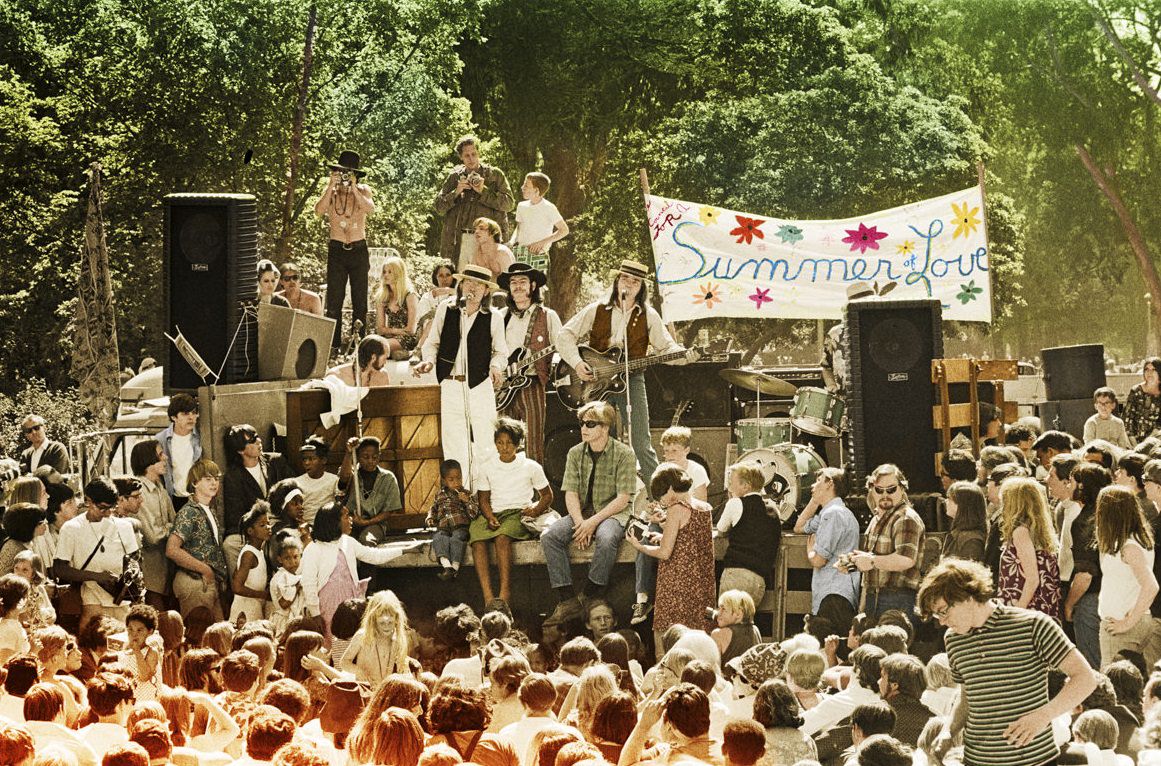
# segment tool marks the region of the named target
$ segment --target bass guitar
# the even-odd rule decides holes
[[[588,402],[606,399],[610,396],[624,392],[626,388],[626,364],[622,359],[623,349],[615,346],[603,353],[582,344],[578,349],[582,360],[592,369],[595,379],[591,381],[583,381],[572,367],[562,360],[557,365],[554,371],[555,388],[558,398],[569,409],[575,411]],[[683,359],[695,361],[699,354],[693,350],[683,350],[629,360],[627,367],[630,375],[651,366]]]
[[[555,352],[555,345],[550,345],[538,352],[531,352],[525,347],[518,348],[509,355],[509,363],[505,370],[505,379],[496,393],[496,407],[498,412],[504,410],[514,401],[520,390],[528,386],[536,376],[535,365],[544,358],[550,358]]]

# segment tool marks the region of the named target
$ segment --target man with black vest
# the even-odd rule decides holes
[[[456,459],[464,468],[464,486],[470,488],[476,466],[493,452],[493,423],[496,419],[495,388],[500,385],[509,353],[502,316],[498,311],[490,310],[485,299],[500,286],[491,281],[491,271],[470,263],[456,274],[457,286],[456,302],[443,302],[437,307],[430,331],[422,347],[422,362],[413,369],[417,376],[434,369],[441,388],[441,440],[445,459]]]

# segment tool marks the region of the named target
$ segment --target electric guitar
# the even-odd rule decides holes
[[[531,352],[525,347],[520,347],[511,353],[508,359],[509,363],[505,370],[505,379],[496,393],[496,407],[498,412],[504,410],[514,401],[520,390],[528,386],[536,376],[535,365],[542,359],[551,357],[555,352],[555,345],[551,344],[538,352]]]
[[[583,381],[572,367],[562,360],[557,365],[554,371],[555,388],[558,398],[569,409],[575,411],[588,402],[606,399],[610,396],[624,392],[626,388],[626,365],[622,360],[623,348],[615,346],[603,353],[582,344],[578,348],[582,361],[590,366],[595,377],[592,381]],[[699,355],[695,350],[690,349],[629,360],[627,367],[630,374],[637,372],[654,365],[685,359],[695,362]]]

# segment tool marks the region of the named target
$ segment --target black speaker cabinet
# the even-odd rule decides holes
[[[219,384],[255,381],[258,376],[257,339],[252,332],[238,333],[238,340],[232,343],[244,317],[242,302],[252,299],[256,293],[257,235],[257,208],[254,196],[241,194],[169,194],[164,199],[164,288],[166,312],[166,331],[173,336],[177,327],[213,372],[222,370]],[[171,343],[167,343],[164,367],[165,389],[195,389],[204,384]],[[245,326],[257,326],[252,320]]]
[[[335,320],[272,304],[260,304],[258,310],[259,365],[261,380],[282,380],[320,378],[324,376],[330,352]]]
[[[732,365],[727,360],[721,359],[700,361],[684,365],[657,365],[646,369],[645,376],[651,428],[664,428],[671,425],[676,415],[680,413],[679,424],[691,427],[719,427],[728,424],[730,417],[729,386],[719,373]]]
[[[1106,379],[1104,359],[1104,347],[1101,343],[1060,347],[1041,349],[1046,400],[1068,400],[1091,399],[1095,390],[1106,385]]]
[[[1071,434],[1079,439],[1083,439],[1084,423],[1095,413],[1092,396],[1083,398],[1064,400],[1053,400],[1042,402],[1036,407],[1044,430],[1058,430]]]
[[[938,300],[902,300],[898,301],[853,301],[846,307],[848,372],[847,411],[851,430],[849,467],[857,487],[878,464],[893,463],[899,466],[907,477],[912,492],[938,492],[941,487],[934,465],[934,455],[937,450],[937,435],[933,428],[933,407],[936,401],[931,376],[931,361],[943,355],[941,306]]]

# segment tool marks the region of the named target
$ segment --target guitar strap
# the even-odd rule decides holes
[[[530,344],[535,324],[540,312],[541,308],[540,304],[533,304],[531,308],[527,325],[525,337],[523,343],[524,348],[529,349]]]

